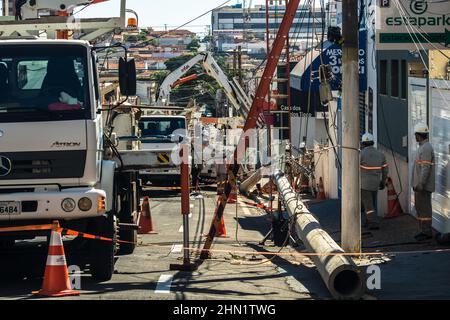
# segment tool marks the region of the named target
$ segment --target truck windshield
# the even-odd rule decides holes
[[[87,51],[83,46],[67,45],[62,46],[48,45],[43,46],[33,45],[6,45],[0,47],[0,122],[56,121],[61,120],[73,120],[86,119],[90,117],[89,87],[87,65]]]
[[[160,140],[165,142],[170,141],[170,136],[175,130],[180,129],[185,129],[185,118],[175,118],[153,117],[151,118],[142,118],[139,123],[139,127],[141,131],[143,139],[151,140],[147,142],[153,142],[157,140]]]

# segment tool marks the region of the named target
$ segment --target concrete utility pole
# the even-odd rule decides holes
[[[344,39],[342,59],[343,72],[342,76],[343,80],[342,91],[342,132],[343,136],[342,165],[342,241],[342,248],[347,252],[351,252],[356,253],[361,251],[361,221],[360,188],[360,174],[359,170],[360,166],[359,145],[360,136],[359,131],[359,72],[358,49],[358,0],[348,0],[342,2],[343,26],[343,30],[342,35]]]

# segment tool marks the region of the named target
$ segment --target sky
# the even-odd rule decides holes
[[[140,27],[145,27],[149,26],[153,27],[157,30],[164,30],[164,25],[167,24],[169,29],[173,29],[206,12],[224,3],[227,0],[127,0],[127,9],[131,9],[138,12],[140,21],[139,20]],[[120,9],[120,0],[109,0],[108,2],[92,5],[81,12],[78,16],[85,17],[103,17],[118,16]],[[202,33],[205,32],[206,25],[210,25],[211,21],[210,13],[193,22],[190,26],[187,26],[183,29],[188,29],[194,32]],[[265,3],[265,0],[253,0],[253,5]],[[237,4],[238,0],[231,0],[227,5]],[[247,4],[250,2],[247,0]]]

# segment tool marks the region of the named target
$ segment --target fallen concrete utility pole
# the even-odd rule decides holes
[[[257,170],[244,181],[240,184],[239,190],[241,193],[242,194],[247,196],[250,191],[250,189],[254,187],[261,179],[262,177],[262,173],[263,167],[262,167]]]
[[[361,272],[351,259],[344,255],[340,255],[335,253],[344,253],[343,249],[338,246],[329,234],[322,229],[319,223],[302,202],[292,188],[288,180],[282,172],[278,171],[274,177],[276,185],[288,212],[291,217],[295,216],[295,228],[296,232],[309,252],[314,252],[319,255],[311,257],[327,287],[334,298],[339,299],[357,299],[361,298],[365,291],[365,282]]]

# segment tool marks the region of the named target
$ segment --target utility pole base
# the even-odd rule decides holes
[[[169,268],[170,270],[181,271],[185,271],[192,272],[197,270],[198,268],[198,264],[195,263],[185,262],[182,264],[170,264]]]
[[[206,260],[211,258],[211,254],[208,252],[204,252],[200,254],[200,259],[202,260]]]

